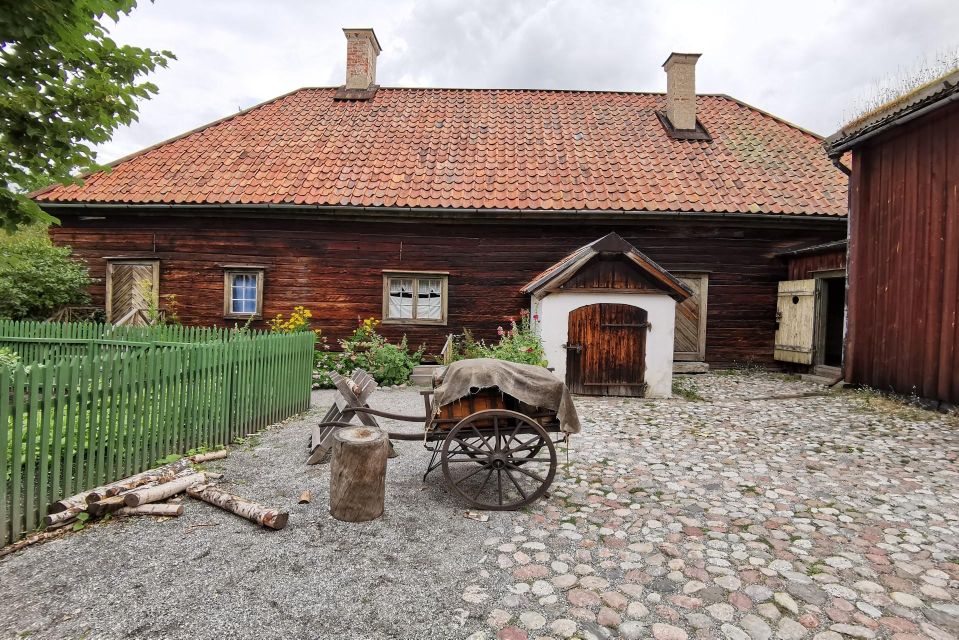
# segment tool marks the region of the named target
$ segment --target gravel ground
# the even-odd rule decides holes
[[[485,524],[464,517],[464,507],[447,493],[440,473],[420,483],[429,456],[418,443],[397,442],[400,457],[389,462],[387,513],[371,524],[340,524],[326,515],[328,467],[305,468],[306,441],[315,415],[273,428],[237,450],[220,465],[238,494],[291,509],[290,525],[283,532],[268,532],[207,505],[187,500],[185,516],[174,520],[132,519],[107,524],[0,559],[0,637],[99,638],[452,638],[518,640],[622,638],[763,640],[952,639],[959,636],[959,420],[860,393],[834,393],[784,376],[740,373],[686,377],[687,400],[576,398],[584,428],[562,460],[552,496],[521,512],[492,514]],[[421,410],[419,394],[396,390],[377,393],[375,407],[415,414]],[[312,505],[296,505],[296,496],[307,487],[316,493]],[[314,406],[326,407],[331,395],[320,393]]]
[[[400,456],[389,461],[386,514],[372,523],[344,524],[328,516],[328,465],[306,467],[307,440],[320,408],[310,416],[272,428],[237,449],[224,462],[207,466],[225,474],[224,488],[265,504],[289,508],[291,518],[285,531],[267,531],[214,507],[187,498],[183,517],[173,519],[131,518],[99,525],[0,560],[0,637],[63,638],[435,638],[464,637],[484,621],[482,617],[469,619],[469,607],[458,595],[480,569],[485,538],[511,533],[510,514],[492,514],[487,523],[464,518],[464,508],[446,492],[441,473],[434,474],[424,486],[421,480],[429,455],[418,442],[396,442]],[[376,407],[409,414],[422,413],[422,401],[416,392],[379,391],[372,404]],[[314,407],[329,406],[331,392],[314,393]],[[304,488],[314,492],[312,504],[297,505],[297,497]]]

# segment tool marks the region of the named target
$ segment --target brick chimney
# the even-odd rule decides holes
[[[376,61],[381,49],[375,34],[372,28],[349,29],[345,28],[343,30],[347,40],[347,56],[345,89],[370,89],[376,83]]]
[[[673,128],[677,130],[696,130],[696,124],[695,65],[701,54],[680,53],[672,52],[663,65],[667,75],[666,115]]]

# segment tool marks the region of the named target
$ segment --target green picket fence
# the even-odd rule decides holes
[[[218,446],[309,408],[314,337],[310,332],[287,335],[217,331],[149,332],[102,338],[103,329],[93,340],[98,350],[91,356],[88,343],[86,355],[64,355],[54,359],[55,348],[39,351],[41,363],[0,370],[0,513],[0,545],[9,543],[38,527],[50,503],[104,483],[114,481],[152,467],[159,458],[202,446]],[[50,342],[9,341],[12,336],[0,336],[0,345],[54,344]],[[77,329],[61,329],[64,335]]]
[[[173,346],[184,343],[191,343],[232,340],[238,337],[268,335],[261,331],[238,332],[231,329],[212,327],[188,327],[177,325],[139,326],[115,326],[108,324],[86,322],[70,323],[0,320],[0,344],[16,352],[24,363],[41,363],[72,355],[94,355],[151,346]]]

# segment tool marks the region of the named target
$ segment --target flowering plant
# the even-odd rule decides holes
[[[302,305],[297,305],[287,319],[283,314],[276,314],[268,323],[269,328],[272,333],[295,333],[311,331],[316,337],[314,356],[314,370],[320,374],[317,382],[322,386],[327,387],[332,386],[332,381],[329,377],[328,372],[337,369],[337,354],[332,353],[327,339],[323,334],[321,330],[312,328],[312,314],[311,310]]]
[[[277,314],[268,323],[271,332],[276,333],[294,333],[308,331],[313,331],[319,336],[321,332],[317,329],[312,329],[311,325],[312,311],[301,305],[294,307],[293,311],[288,319],[284,318],[283,314]]]
[[[342,350],[338,357],[336,370],[345,375],[351,374],[355,369],[360,368],[370,373],[379,384],[386,385],[402,384],[408,381],[413,369],[421,360],[424,348],[422,347],[411,353],[405,335],[398,344],[392,344],[376,331],[381,322],[371,317],[360,321],[352,335],[339,343]]]
[[[468,330],[464,330],[462,338],[458,340],[454,359],[479,358],[493,358],[513,362],[547,366],[547,362],[541,338],[531,326],[531,317],[528,311],[522,309],[518,323],[514,317],[509,317],[510,329],[497,326],[498,343],[489,346],[483,341],[476,341]]]

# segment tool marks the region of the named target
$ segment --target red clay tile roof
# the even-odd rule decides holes
[[[409,89],[380,88],[371,101],[335,101],[335,88],[301,89],[118,161],[110,172],[89,175],[83,185],[56,186],[34,195],[38,202],[236,204],[240,203],[563,210],[603,210],[845,215],[847,178],[829,162],[818,137],[726,96],[706,95],[697,97],[699,119],[713,137],[711,142],[672,139],[654,113],[666,106],[663,94],[565,91]]]

